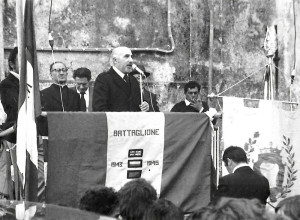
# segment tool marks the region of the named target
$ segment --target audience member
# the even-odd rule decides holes
[[[81,196],[79,208],[84,210],[93,212],[109,216],[113,216],[118,204],[118,196],[114,189],[109,187],[101,186],[86,191],[82,197]]]
[[[182,220],[184,219],[184,215],[182,211],[171,202],[165,199],[160,199],[156,201],[145,211],[143,218],[143,220]]]
[[[93,87],[91,83],[90,84],[91,76],[91,71],[87,68],[82,67],[75,70],[73,74],[73,77],[75,81],[76,86],[70,88],[76,90],[77,92],[80,96],[80,111],[85,111],[83,112],[89,111],[87,112],[92,112],[92,105]]]
[[[112,50],[111,57],[111,68],[106,72],[98,75],[95,81],[94,87],[93,102],[93,111],[110,111],[114,112],[133,111],[131,112],[140,111],[149,111],[149,104],[144,101],[141,104],[140,96],[140,92],[139,85],[135,78],[129,74],[132,70],[132,66],[133,62],[132,57],[132,53],[130,49],[126,47],[118,47]]]
[[[269,220],[282,219],[278,216],[270,213],[266,211],[265,207],[259,200],[255,199],[250,200],[246,199],[229,198],[223,197],[214,205],[209,206],[201,209],[199,211],[192,214],[188,217],[188,220]]]
[[[187,218],[187,220],[203,220],[201,219],[205,220],[208,219],[210,215],[212,215],[215,211],[213,207],[214,206],[209,205],[204,207],[203,207],[200,209],[190,214]]]
[[[279,202],[276,208],[276,211],[277,213],[287,217],[292,220],[299,220],[300,218],[300,195],[296,195],[296,196],[289,197]]]
[[[270,194],[269,183],[267,179],[263,176],[254,172],[247,163],[247,157],[245,152],[242,148],[234,146],[229,146],[224,152],[223,157],[223,161],[227,170],[230,174],[223,177],[219,179],[219,185],[217,191],[215,195],[215,199],[221,197],[225,197],[244,198],[251,199],[256,198],[260,200],[265,205],[267,199]]]
[[[150,76],[150,72],[146,72],[144,65],[137,65],[138,68],[143,71],[144,75],[143,77],[142,75],[142,84],[143,96],[143,100],[147,102],[149,105],[149,112],[159,112],[159,106],[158,108],[157,98],[156,94],[153,93],[147,90],[145,80],[147,80],[146,78]],[[134,76],[137,80],[139,83],[140,81],[141,75],[135,68],[130,74]]]
[[[129,220],[141,220],[146,209],[153,204],[153,202],[157,200],[157,195],[156,191],[151,184],[144,179],[135,179],[131,181],[126,183],[119,191],[119,202],[120,214],[122,218],[122,219]]]

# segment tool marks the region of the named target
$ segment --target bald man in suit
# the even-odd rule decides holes
[[[139,86],[137,80],[132,76],[128,74],[132,71],[132,66],[133,62],[132,57],[132,53],[130,49],[126,47],[117,47],[112,51],[110,59],[111,64],[111,68],[106,72],[99,74],[95,80],[93,98],[93,111],[116,112],[131,111],[129,112],[145,111],[149,111],[149,104],[144,100],[141,104]]]

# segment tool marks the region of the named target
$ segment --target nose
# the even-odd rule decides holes
[[[128,59],[131,64],[133,61],[132,57],[130,56]]]

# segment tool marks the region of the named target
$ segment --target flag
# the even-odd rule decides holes
[[[100,185],[105,185],[119,190],[125,183],[136,178],[143,178],[150,182],[161,198],[166,198],[187,212],[194,211],[208,204],[210,200],[211,180],[211,129],[209,117],[202,113],[148,113],[143,112],[93,113],[54,113],[48,112],[48,132],[48,177],[46,197],[46,202],[78,207],[80,198],[87,189]]]
[[[223,136],[225,149],[231,145],[242,147],[246,153],[250,164],[256,172],[259,172],[267,178],[269,182],[271,194],[268,201],[274,206],[282,199],[290,196],[299,195],[300,191],[300,180],[299,176],[300,162],[297,158],[300,158],[300,131],[299,127],[300,121],[300,111],[299,107],[295,111],[291,111],[291,106],[278,101],[265,100],[255,101],[247,101],[245,107],[245,102],[243,98],[223,97]],[[222,171],[227,171],[223,167]]]
[[[27,0],[22,2],[25,4],[23,15],[22,32],[22,42],[18,52],[21,53],[20,83],[19,98],[19,108],[17,126],[17,163],[21,178],[23,189],[25,189],[25,200],[32,201],[37,201],[37,180],[38,160],[37,139],[36,118],[40,113],[39,79],[38,77],[37,60],[35,40],[33,16],[33,0]]]

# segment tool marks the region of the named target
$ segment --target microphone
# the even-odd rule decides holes
[[[295,78],[295,74],[296,70],[294,69],[291,74],[291,84],[293,84]]]
[[[146,77],[144,73],[141,69],[138,68],[136,64],[132,64],[133,71],[134,70],[135,70],[141,74]]]

